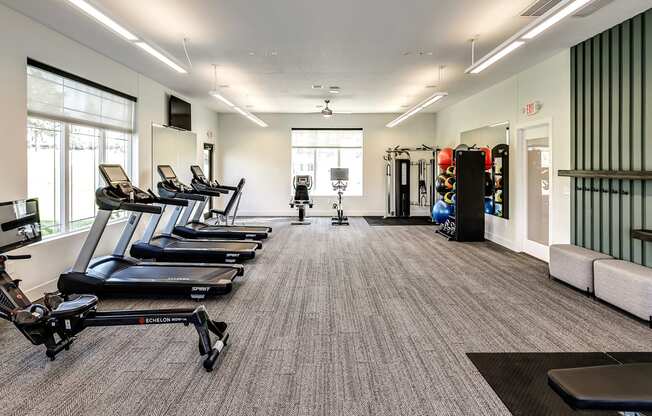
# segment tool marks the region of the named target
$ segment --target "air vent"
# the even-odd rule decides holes
[[[527,17],[538,17],[544,14],[553,7],[561,2],[561,0],[538,0],[526,9],[520,16]]]
[[[561,2],[561,0],[538,0],[527,8],[521,15],[524,17],[539,17]],[[615,0],[597,0],[582,8],[572,16],[575,17],[587,17],[614,1]]]
[[[579,10],[577,13],[572,16],[576,17],[586,17],[594,13],[604,7],[613,2],[613,0],[598,0],[594,2]]]

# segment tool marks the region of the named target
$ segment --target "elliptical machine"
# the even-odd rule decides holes
[[[338,196],[337,201],[333,203],[333,207],[336,211],[336,216],[331,218],[331,225],[349,225],[348,218],[344,215],[342,201],[342,196],[348,185],[349,177],[349,168],[331,168],[330,172],[331,176],[331,183],[334,191],[336,191]]]
[[[311,209],[313,206],[313,201],[310,197],[309,192],[312,188],[313,184],[311,175],[296,175],[293,179],[294,196],[290,200],[289,204],[291,208],[298,208],[298,221],[293,221],[291,225],[309,225],[310,221],[306,220],[305,215],[305,209],[307,205]]]
[[[113,311],[97,312],[98,297],[91,295],[76,295],[64,296],[57,293],[45,293],[42,304],[32,304],[19,287],[20,280],[11,278],[6,271],[5,264],[8,260],[20,260],[32,258],[28,255],[15,256],[0,254],[0,319],[11,321],[33,345],[45,345],[46,355],[52,362],[62,350],[68,350],[78,334],[87,327],[136,325],[175,324],[194,325],[199,337],[199,354],[205,357],[203,365],[207,372],[213,371],[217,358],[227,343],[226,323],[211,320],[203,304],[194,309],[180,309]],[[37,199],[29,199],[0,204],[0,240],[4,245],[0,247],[0,253],[26,246],[41,240],[40,223]],[[217,340],[212,340],[211,334],[217,335]]]

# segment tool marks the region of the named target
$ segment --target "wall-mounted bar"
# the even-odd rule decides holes
[[[652,180],[652,171],[618,171],[596,170],[558,170],[558,176],[565,177],[585,178],[604,179],[629,180]]]

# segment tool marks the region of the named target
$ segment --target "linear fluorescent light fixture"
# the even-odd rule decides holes
[[[268,127],[267,123],[262,120],[251,113],[239,107],[226,98],[217,91],[214,90],[209,92],[210,95],[217,99],[221,101],[248,119],[261,127]]]
[[[212,91],[211,90],[210,95],[217,99],[221,101],[230,107],[235,107],[235,105],[233,103],[223,96],[216,91]]]
[[[528,31],[522,38],[528,40],[532,39],[565,18],[579,10],[581,8],[592,2],[594,0],[574,0],[560,10],[556,11],[549,17],[545,18],[543,22],[539,24],[538,23],[534,29]]]
[[[138,38],[126,29],[84,0],[67,0],[71,3],[104,25],[130,42],[134,42],[138,40]]]
[[[167,65],[179,73],[184,74],[188,73],[185,69],[166,56],[161,52],[149,44],[141,40],[136,36],[85,0],[68,0],[68,2],[81,10],[88,15],[92,17],[112,31],[116,33],[126,40],[135,45]]]
[[[186,74],[187,72],[186,70],[174,62],[169,58],[145,42],[139,41],[134,44],[139,47],[151,55],[167,65],[179,73]]]
[[[515,41],[504,47],[492,54],[487,55],[474,65],[465,71],[466,73],[477,74],[483,71],[498,61],[511,53],[525,44],[525,41]]]
[[[385,127],[392,128],[419,112],[427,107],[440,100],[447,96],[448,94],[444,92],[437,92],[427,98],[398,117],[387,124]]]
[[[565,18],[575,13],[585,6],[596,0],[562,0],[562,1],[497,47],[465,70],[465,73],[478,74],[522,46]]]

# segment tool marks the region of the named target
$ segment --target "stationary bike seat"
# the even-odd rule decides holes
[[[60,318],[80,314],[89,310],[95,307],[98,301],[98,297],[91,295],[81,295],[77,297],[63,302],[57,306],[57,308],[51,311],[50,316]]]

